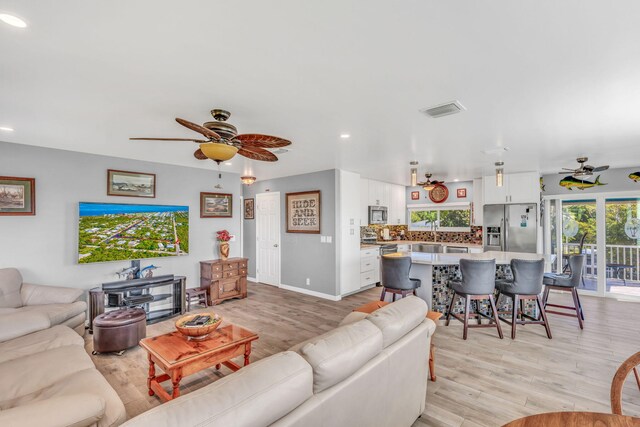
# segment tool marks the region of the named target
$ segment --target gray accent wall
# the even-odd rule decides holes
[[[569,188],[561,186],[560,183],[563,179],[570,176],[570,172],[565,175],[556,173],[543,175],[542,180],[543,189],[542,196],[555,195],[569,195],[573,194],[578,195],[624,191],[640,191],[640,166],[629,168],[622,168],[610,169],[599,173],[595,173],[590,177],[582,178],[583,180],[594,183],[598,177],[600,185],[596,185],[589,188],[580,189],[576,187]],[[597,160],[587,162],[597,167],[602,163]],[[629,177],[632,173],[636,177],[636,181]]]
[[[0,142],[0,176],[30,177],[36,179],[36,216],[0,216],[0,268],[17,267],[28,282],[90,289],[104,282],[116,280],[115,272],[130,264],[126,261],[121,261],[81,265],[77,263],[78,202],[93,202],[176,205],[188,205],[190,209],[190,230],[189,255],[182,257],[156,258],[142,261],[143,266],[153,264],[161,267],[155,274],[187,275],[187,287],[199,286],[199,261],[218,258],[218,251],[214,236],[217,230],[225,229],[238,236],[236,242],[231,242],[231,256],[240,256],[241,210],[241,184],[238,174],[223,173],[223,191],[214,188],[218,180],[215,164],[211,161],[211,170],[170,165],[31,146]],[[156,173],[156,198],[115,197],[106,195],[107,181],[107,169]],[[233,194],[233,217],[223,219],[199,218],[199,193],[216,191]]]
[[[244,198],[255,198],[256,194],[267,192],[280,192],[281,218],[281,283],[287,285],[334,296],[339,294],[336,277],[337,273],[336,232],[336,177],[337,169],[261,181],[259,180],[250,186],[244,186],[243,193]],[[286,233],[286,193],[299,192],[313,190],[321,190],[321,234]],[[244,248],[244,256],[249,258],[248,276],[256,278],[256,220],[245,220],[243,224]],[[320,235],[332,237],[332,243],[321,243]],[[306,278],[310,278],[310,286],[306,285]]]

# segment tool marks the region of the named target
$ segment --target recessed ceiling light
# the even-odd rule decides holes
[[[2,13],[0,13],[0,20],[4,22],[9,25],[20,28],[24,28],[28,26],[27,25],[25,21],[13,15]]]
[[[343,139],[348,139],[350,138],[350,134],[346,133],[342,133],[341,135],[340,133],[340,138]]]
[[[14,130],[14,129],[10,127],[2,126],[1,128],[0,126],[0,130],[8,132],[13,132]]]
[[[226,162],[225,165],[230,166],[232,165],[232,162]]]

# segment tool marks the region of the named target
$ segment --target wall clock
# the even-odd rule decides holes
[[[429,199],[435,203],[441,203],[447,200],[449,193],[448,189],[445,185],[441,184],[437,184],[429,193]]]

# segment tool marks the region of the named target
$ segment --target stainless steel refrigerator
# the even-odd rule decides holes
[[[483,221],[484,229],[484,250],[535,253],[537,252],[537,225],[538,217],[536,204],[502,204],[498,205],[485,205]]]

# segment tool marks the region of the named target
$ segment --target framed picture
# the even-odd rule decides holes
[[[466,188],[460,188],[458,189],[457,190],[457,198],[466,198],[467,196],[467,192]]]
[[[0,176],[0,215],[35,215],[35,178],[27,178]]]
[[[320,234],[320,217],[321,207],[320,190],[292,193],[286,193],[286,206],[287,228],[287,233],[297,233]]]
[[[151,198],[155,198],[156,188],[156,175],[154,174],[113,170],[109,169],[107,172],[107,196],[114,196],[137,197]]]
[[[420,192],[418,191],[412,191],[411,194],[411,200],[419,200],[420,198]]]
[[[218,193],[214,193],[200,192],[200,218],[232,218],[232,194]]]
[[[254,218],[254,200],[253,198],[249,198],[244,200],[244,219],[247,220],[253,220]]]

